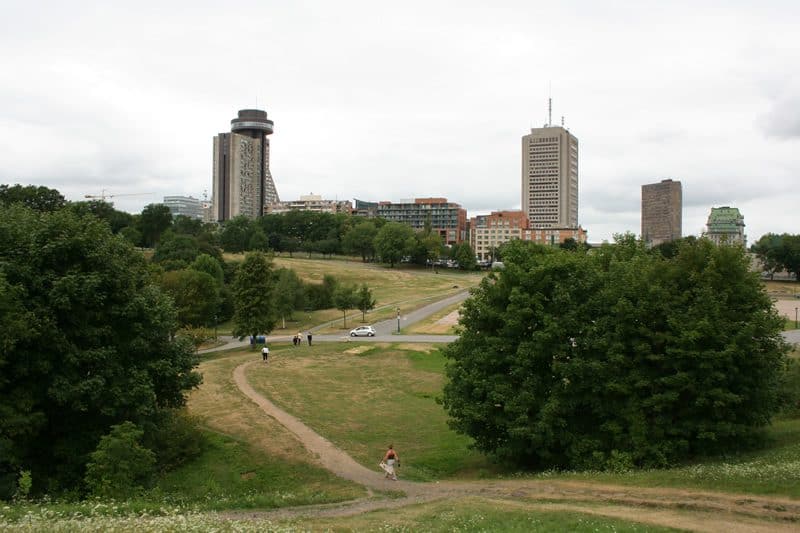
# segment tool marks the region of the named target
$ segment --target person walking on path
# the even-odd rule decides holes
[[[261,351],[262,353],[262,358],[263,362],[267,363],[268,361],[269,353],[269,349],[266,344],[265,344]]]
[[[312,334],[311,330],[308,330],[307,335],[307,339],[309,347],[310,346],[312,345]]]
[[[397,475],[395,469],[395,464],[398,468],[400,466],[399,457],[392,444],[390,444],[379,466],[384,470],[386,479],[390,478],[393,480],[397,481]]]

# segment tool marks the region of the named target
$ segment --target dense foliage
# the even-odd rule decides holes
[[[277,311],[273,303],[273,296],[276,280],[271,261],[264,252],[251,252],[246,255],[244,260],[238,267],[232,290],[234,298],[235,311],[233,319],[233,334],[242,337],[249,335],[254,336],[271,332],[277,321]]]
[[[755,274],[748,272],[748,261],[741,247],[715,246],[706,240],[682,242],[672,260],[646,251],[634,239],[630,238],[588,254],[511,243],[503,249],[504,270],[490,274],[462,308],[462,337],[447,348],[449,382],[444,389],[444,403],[455,429],[472,437],[478,449],[529,467],[610,468],[633,466],[662,466],[693,455],[723,452],[750,440],[780,405],[779,389],[786,349],[781,336],[781,323]]]
[[[21,469],[31,470],[35,487],[44,488],[72,487],[79,483],[88,456],[111,426],[128,420],[138,424],[158,415],[159,411],[183,405],[185,392],[199,383],[201,377],[192,370],[196,362],[191,347],[171,339],[176,326],[175,311],[170,299],[153,285],[146,260],[123,239],[112,234],[106,222],[92,215],[80,215],[70,208],[41,213],[16,204],[0,207],[0,322],[3,332],[0,362],[0,492],[8,493],[8,479],[14,479]]]
[[[779,271],[785,271],[795,275],[795,279],[800,280],[800,235],[780,234],[781,235],[770,233],[761,237],[756,243],[751,246],[751,249],[762,262],[763,270],[771,275]]]

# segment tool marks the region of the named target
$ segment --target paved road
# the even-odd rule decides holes
[[[375,337],[365,337],[351,338],[345,334],[313,334],[313,342],[339,342],[353,340],[372,342],[403,342],[426,343],[449,343],[457,339],[456,335],[397,335],[397,318],[378,322],[373,325],[377,333]],[[463,291],[420,308],[405,315],[401,315],[401,327],[406,327],[424,319],[444,308],[463,301],[469,296],[469,291]],[[199,351],[198,353],[206,353],[234,348],[249,346],[249,339],[240,341],[234,337],[223,345]],[[268,343],[283,342],[291,342],[293,334],[273,335],[267,337]],[[312,333],[318,328],[327,327],[327,323],[311,329]]]
[[[427,343],[450,343],[457,339],[456,335],[397,335],[397,319],[393,318],[373,324],[378,334],[374,337],[358,337],[356,340],[370,342],[404,342]],[[469,291],[464,291],[425,306],[400,317],[401,328],[407,327],[428,317],[444,308],[465,300],[469,295]],[[217,347],[199,351],[199,353],[204,353],[249,346],[249,340],[240,341],[236,339],[232,339],[225,344]],[[341,334],[313,335],[313,341],[320,342],[338,342],[352,340],[348,336]],[[800,329],[782,332],[784,337],[790,343],[800,344]],[[291,342],[292,334],[268,336],[268,342]],[[328,323],[312,328],[312,333],[318,328],[327,327]]]

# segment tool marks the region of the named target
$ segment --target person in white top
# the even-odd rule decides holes
[[[266,344],[265,344],[261,351],[262,353],[262,358],[265,363],[269,362],[268,361],[269,353],[269,349]]]

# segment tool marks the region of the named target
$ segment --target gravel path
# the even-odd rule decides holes
[[[797,531],[800,520],[800,501],[776,497],[765,497],[689,490],[606,485],[581,481],[504,480],[422,483],[386,480],[376,466],[374,471],[356,462],[345,452],[254,390],[247,380],[245,374],[247,367],[259,362],[251,361],[234,368],[233,379],[238,388],[262,410],[287,428],[318,460],[321,465],[341,477],[378,491],[403,491],[407,496],[393,499],[375,497],[339,504],[264,511],[249,511],[222,513],[229,518],[275,519],[305,517],[349,516],[380,509],[393,509],[409,505],[443,499],[476,496],[487,499],[511,500],[532,509],[574,511],[690,530],[733,533],[743,531]]]

